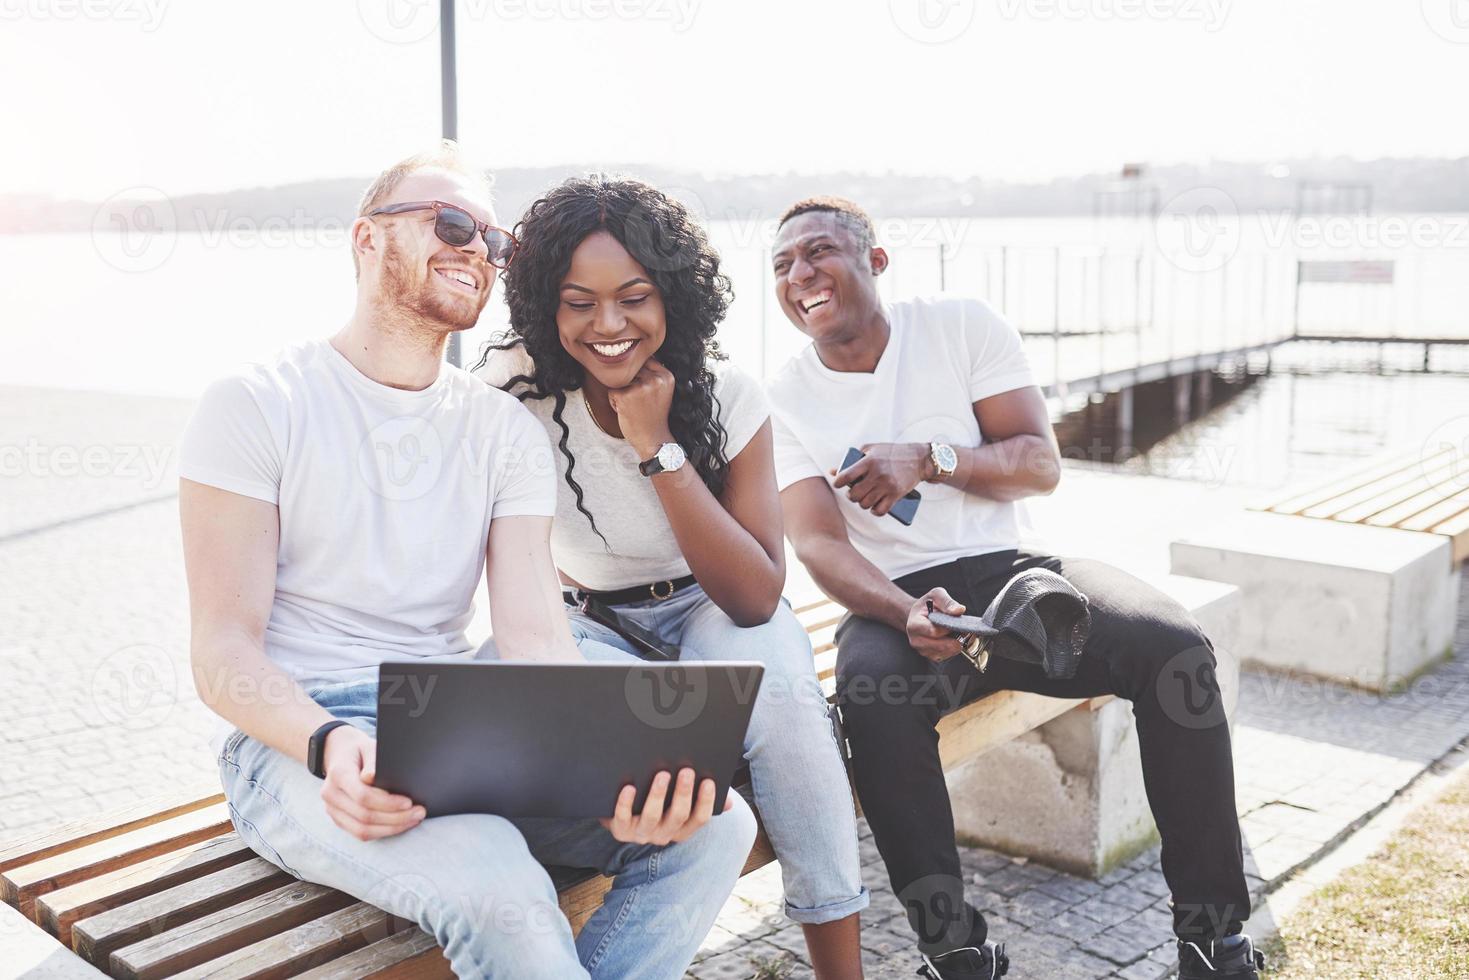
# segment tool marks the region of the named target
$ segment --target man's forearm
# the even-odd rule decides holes
[[[959,462],[954,474],[943,482],[972,495],[999,501],[1010,501],[1049,493],[1057,486],[1060,470],[1053,442],[1041,436],[1025,434],[975,447],[955,447]]]
[[[848,541],[822,538],[798,550],[798,557],[822,591],[856,615],[885,623],[901,631],[906,630],[906,618],[914,599],[889,580],[885,574],[857,551]]]
[[[196,642],[191,661],[195,686],[205,705],[251,737],[305,764],[309,736],[334,716],[310,698],[296,681],[267,657],[257,643],[245,636],[226,636]]]

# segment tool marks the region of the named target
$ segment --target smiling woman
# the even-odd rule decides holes
[[[565,182],[534,203],[517,228],[524,252],[506,274],[512,336],[487,350],[476,371],[487,381],[516,394],[559,443],[558,466],[576,501],[559,500],[550,539],[580,651],[591,661],[653,651],[682,660],[759,660],[766,668],[745,741],[755,793],[783,873],[788,915],[802,924],[817,974],[826,980],[861,976],[857,914],[868,902],[858,867],[853,806],[805,631],[781,596],[785,580],[783,529],[775,482],[771,427],[762,389],[753,379],[725,364],[714,335],[731,297],[717,254],[683,205],[643,182],[596,176]]]

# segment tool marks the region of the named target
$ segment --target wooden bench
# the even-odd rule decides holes
[[[416,926],[335,890],[298,880],[256,855],[233,833],[222,794],[192,794],[180,798],[150,800],[100,818],[81,821],[0,848],[0,947],[25,953],[36,976],[127,978],[133,980],[172,977],[436,978],[453,976],[435,941]],[[1086,702],[1003,691],[974,703],[942,719],[940,750],[946,768],[1037,727]],[[584,870],[551,868],[564,912],[577,930],[599,906],[611,880]],[[796,608],[812,639],[818,672],[829,698],[833,691],[836,653],[832,639],[843,609],[825,600]],[[770,863],[775,857],[762,829],[746,863],[745,874]],[[1111,698],[1092,700],[1095,708]]]
[[[1257,503],[1251,509],[1278,514],[1299,516],[1345,523],[1422,532],[1447,537],[1451,546],[1451,561],[1456,565],[1469,557],[1469,463],[1460,447],[1445,445],[1425,452],[1385,456],[1328,480],[1292,490],[1283,495]]]
[[[1397,690],[1451,654],[1461,581],[1461,564],[1469,552],[1469,464],[1461,446],[1445,445],[1394,455],[1348,469],[1344,474],[1259,501],[1234,517],[1197,528],[1170,545],[1173,573],[1232,584],[1241,589],[1241,648],[1251,666],[1309,674],[1379,692]]]

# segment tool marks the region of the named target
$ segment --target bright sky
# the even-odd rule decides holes
[[[1467,155],[1469,135],[1455,107],[1469,87],[1469,0],[459,0],[461,137],[490,166],[651,162],[716,172],[852,170],[966,174],[1026,180],[1115,168],[1125,161],[1263,160],[1309,155]],[[370,173],[435,137],[439,123],[437,0],[375,0],[211,2],[204,0],[0,0],[0,192],[42,192],[99,199],[134,185],[153,185],[171,194]]]

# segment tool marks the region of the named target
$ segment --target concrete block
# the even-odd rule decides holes
[[[1085,704],[952,770],[947,775],[959,841],[1031,858],[1074,874],[1098,878],[1156,842],[1157,834],[1144,789],[1136,730],[1130,703],[1116,698],[1095,709]],[[1219,680],[1229,716],[1238,700],[1238,660],[1234,653],[1238,629],[1239,590],[1233,586],[1178,576],[1160,576],[1148,580],[1191,610],[1215,645]]]
[[[1452,564],[1450,541],[1438,535],[1264,513],[1245,513],[1234,520],[1190,535],[1171,544],[1171,562],[1174,573],[1233,584],[1242,592],[1239,646],[1245,664],[1315,675],[1382,692],[1409,681],[1451,651],[1456,621],[1460,571]]]

